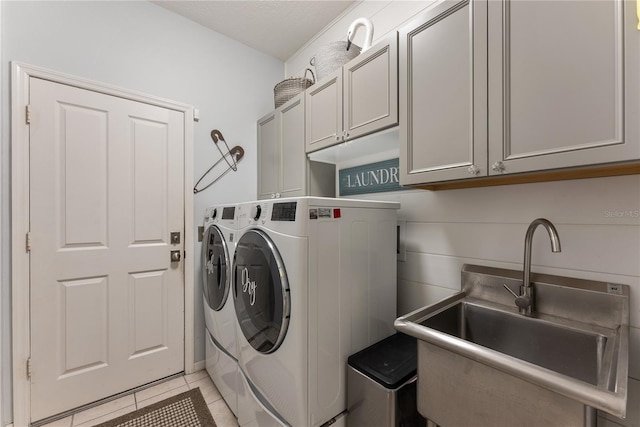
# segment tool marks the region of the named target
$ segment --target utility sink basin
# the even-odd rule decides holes
[[[551,321],[527,317],[520,315],[466,301],[457,303],[419,324],[513,357],[594,385],[598,385],[598,377],[608,336],[604,333],[591,332],[560,325]]]
[[[482,414],[486,414],[486,424],[505,422],[505,415],[522,412],[510,421],[525,426],[524,420],[534,420],[531,425],[576,425],[578,419],[589,425],[587,413],[593,407],[624,418],[626,412],[628,361],[628,286],[548,275],[532,274],[536,298],[535,310],[529,317],[519,313],[510,294],[503,289],[504,284],[516,290],[521,282],[522,272],[469,265],[462,268],[462,291],[448,298],[397,319],[395,325],[397,330],[418,338],[419,353],[418,370],[418,406],[423,415],[442,425],[453,425],[468,422],[481,425]],[[461,415],[464,411],[459,404],[447,411],[447,402],[465,400],[465,408],[476,407],[468,420]],[[535,417],[545,411],[553,414],[554,424]],[[493,401],[503,401],[503,406],[488,410]],[[569,417],[571,411],[577,412],[574,418]],[[422,402],[425,396],[429,396],[429,402]],[[551,411],[557,402],[557,413]],[[497,413],[503,418],[492,418]],[[522,403],[522,409],[513,407]]]

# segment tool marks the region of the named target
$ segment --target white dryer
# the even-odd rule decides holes
[[[394,332],[393,323],[396,317],[396,235],[398,203],[341,199],[304,197],[254,202],[238,206],[239,235],[233,262],[233,295],[238,323],[239,364],[242,378],[248,389],[244,397],[252,401],[246,406],[259,405],[258,416],[271,415],[271,420],[260,424],[300,426],[319,426],[331,420],[344,424],[344,414],[347,408],[346,391],[347,357]],[[247,425],[240,409],[238,419],[241,426]]]
[[[205,228],[202,246],[202,269],[204,312],[206,327],[205,367],[210,376],[231,410],[237,415],[237,401],[238,389],[241,385],[238,375],[237,323],[233,301],[231,296],[232,280],[232,263],[237,235],[237,205],[206,208],[204,224]]]

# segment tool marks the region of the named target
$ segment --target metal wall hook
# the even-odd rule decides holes
[[[237,164],[244,156],[244,149],[240,146],[236,146],[230,149],[222,134],[219,130],[215,129],[211,131],[211,137],[222,156],[222,157],[215,162],[197,181],[193,189],[194,194],[195,194],[208,188],[219,180],[231,170],[237,171]],[[227,163],[228,168],[226,169],[205,186],[199,189],[198,186],[205,177],[223,160]],[[226,152],[221,149],[218,144],[219,140],[225,144]]]
[[[208,188],[220,179],[230,171],[233,170],[237,170],[237,163],[243,158],[244,154],[244,149],[239,146],[235,146],[225,155],[211,166],[199,179],[196,183],[193,189],[194,194],[195,194]],[[199,189],[198,186],[203,179],[224,159],[230,166],[226,169],[205,186]],[[231,164],[227,158],[227,157],[231,157],[233,161],[233,165],[235,165],[235,169]]]
[[[222,156],[232,170],[237,171],[237,164],[235,159],[232,155],[233,165],[228,161],[226,155],[231,152],[227,143],[222,134],[219,130],[215,129],[211,131],[211,137]],[[225,145],[227,152],[223,152],[221,148],[217,145],[219,141],[222,141]]]

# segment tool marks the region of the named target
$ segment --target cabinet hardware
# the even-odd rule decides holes
[[[502,161],[496,161],[492,166],[492,170],[498,172],[503,172],[507,169]]]
[[[468,167],[468,173],[472,175],[477,175],[480,173],[480,169],[479,167],[475,165],[472,165]]]

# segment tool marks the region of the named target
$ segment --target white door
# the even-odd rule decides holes
[[[183,251],[183,243],[171,244],[170,232],[178,232],[184,242],[183,160],[184,115],[180,112],[31,77],[30,175],[31,291],[31,420],[35,421],[182,371],[184,366],[184,279],[183,260],[171,262],[170,250]]]

